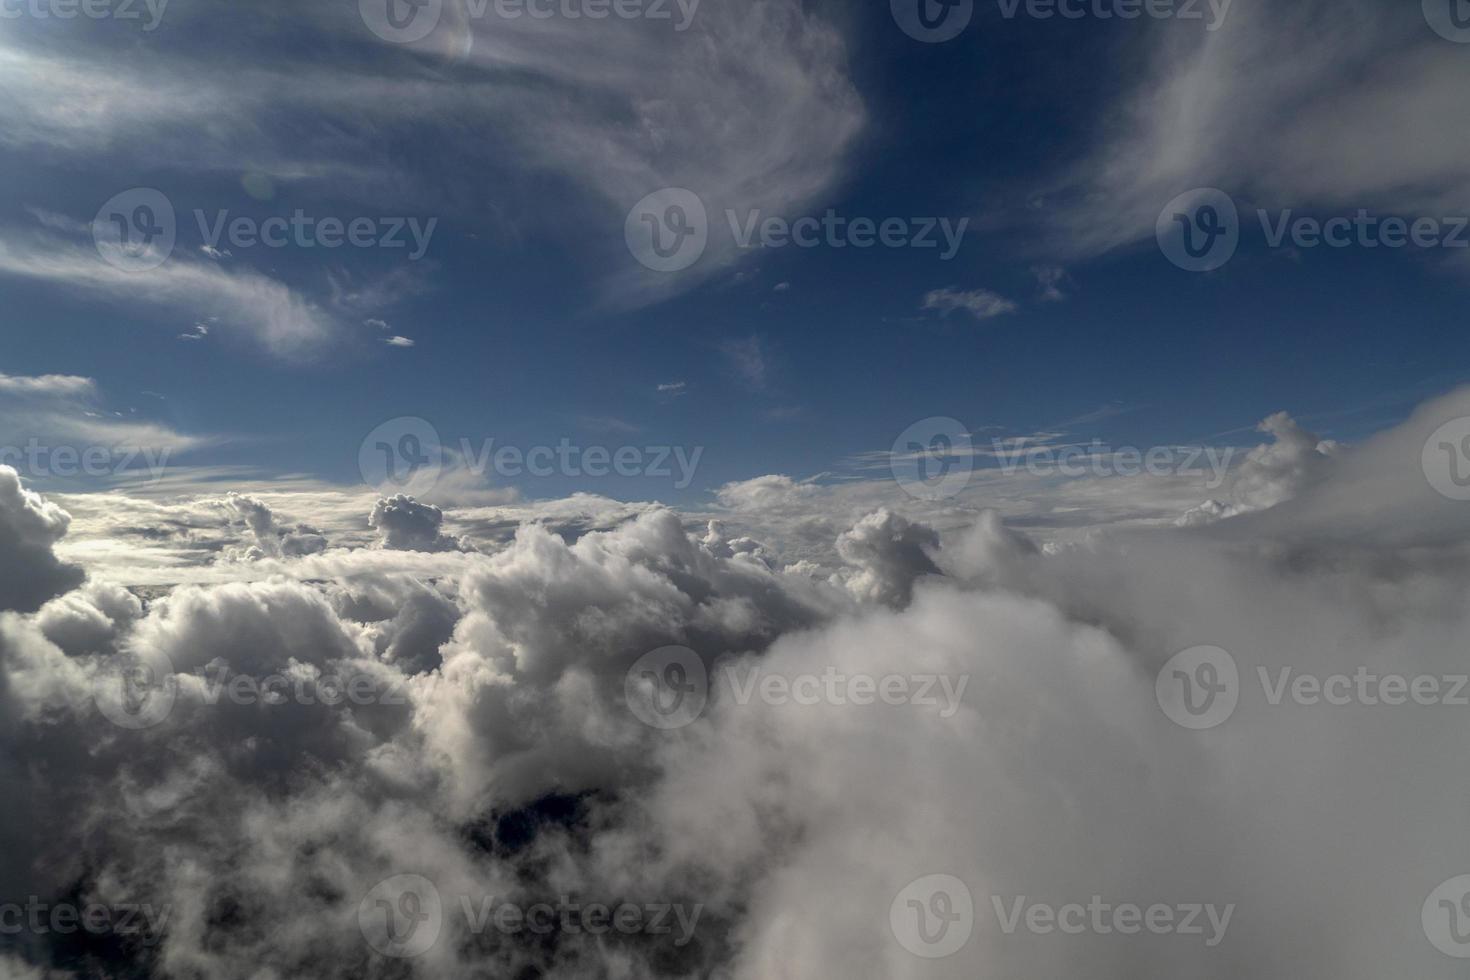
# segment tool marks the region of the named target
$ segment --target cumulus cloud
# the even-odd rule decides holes
[[[1271,507],[1293,497],[1312,481],[1321,478],[1328,470],[1327,461],[1342,448],[1334,440],[1325,440],[1302,428],[1288,413],[1280,412],[1267,417],[1256,429],[1273,437],[1273,441],[1253,448],[1232,475],[1229,491],[1231,499],[1228,504],[1210,498],[1188,512],[1180,519],[1183,524],[1207,523],[1213,519]]]
[[[460,541],[440,533],[445,514],[438,506],[424,504],[405,494],[378,499],[369,518],[369,526],[377,530],[383,547],[391,550],[432,551],[459,550],[462,546]]]
[[[256,560],[263,557],[297,557],[326,551],[327,540],[321,530],[305,524],[298,524],[293,528],[278,527],[274,514],[269,506],[258,498],[232,491],[218,503],[233,521],[242,521],[252,537],[254,543],[243,551],[225,550],[226,558],[242,560]]]
[[[1423,937],[1420,908],[1463,850],[1463,723],[1453,706],[1271,703],[1256,676],[1366,671],[1442,677],[1463,673],[1470,513],[1434,489],[1422,452],[1431,431],[1470,412],[1470,389],[1426,404],[1400,427],[1331,451],[1284,415],[1266,420],[1275,441],[1238,468],[1244,512],[1197,527],[1102,527],[1067,545],[1043,548],[992,510],[945,531],[892,510],[870,510],[833,535],[831,568],[783,567],[774,544],[657,506],[575,534],[527,519],[501,548],[415,571],[341,562],[337,574],[179,586],[146,596],[56,569],[66,516],[0,470],[8,572],[36,594],[0,616],[0,780],[11,803],[0,814],[0,874],[22,895],[170,909],[152,944],[37,936],[5,949],[12,974],[86,962],[112,974],[349,977],[388,972],[437,980],[473,972],[669,977],[1078,975],[1239,977],[1448,976],[1449,963]],[[691,940],[474,929],[460,901],[555,902],[559,898],[699,904]],[[1112,903],[1212,903],[1233,912],[1218,946],[1189,935],[1049,934],[999,928],[993,900],[1087,904],[1094,895]],[[357,911],[377,883],[400,873],[428,877],[444,900],[440,939],[420,957],[390,963],[365,942]],[[1160,711],[1155,680],[1175,652],[1206,643],[1229,651],[1240,671],[1239,706],[1216,730],[1189,731]],[[904,947],[889,914],[904,887],[935,872],[961,879],[974,897],[974,934],[950,958],[926,961]],[[631,710],[624,682],[646,653],[684,646],[709,678],[706,703],[683,727],[653,728]],[[143,682],[111,668],[115,661],[169,663],[172,683],[144,693],[172,698],[157,724],[132,729],[107,718],[108,692]],[[726,491],[729,502],[821,513],[831,501],[812,485],[770,476]],[[385,499],[386,534],[442,537],[441,522],[414,500]],[[898,701],[796,696],[845,678],[929,693]],[[243,493],[226,505],[251,535],[276,536],[273,509]],[[324,570],[331,553],[259,560]],[[362,699],[323,699],[355,681]],[[1344,858],[1342,840],[1373,840]]]
[[[83,569],[60,560],[52,548],[66,533],[71,518],[65,511],[22,486],[19,476],[13,468],[0,465],[0,550],[7,556],[0,564],[0,610],[32,611],[46,601],[79,585],[85,576]]]
[[[900,515],[885,510],[866,516],[837,539],[838,554],[849,564],[861,570],[846,583],[858,597],[897,607],[907,605],[915,582],[920,576],[939,572],[928,552],[939,548],[939,537],[933,529],[910,521]]]

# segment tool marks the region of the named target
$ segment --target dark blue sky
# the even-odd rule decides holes
[[[664,479],[535,479],[519,486],[534,498],[587,489],[620,498],[698,500],[723,483],[769,473],[842,475],[846,457],[887,448],[906,425],[936,414],[1022,436],[1109,408],[1095,421],[1068,425],[1068,436],[1120,444],[1254,443],[1253,423],[1283,408],[1323,435],[1350,441],[1403,416],[1416,401],[1465,379],[1465,260],[1451,249],[1269,248],[1253,210],[1449,216],[1460,185],[1441,171],[1433,194],[1409,193],[1406,174],[1314,184],[1299,137],[1288,114],[1222,118],[1210,133],[1230,146],[1135,182],[1126,145],[1167,157],[1189,129],[1129,115],[1225,44],[1249,50],[1260,16],[1240,0],[1217,33],[1190,22],[1008,19],[984,2],[957,39],[928,45],[904,35],[885,6],[813,4],[795,14],[841,42],[837,54],[817,42],[777,56],[711,58],[709,92],[764,101],[722,129],[723,107],[671,74],[648,90],[622,78],[648,54],[635,37],[628,58],[569,72],[530,35],[502,48],[501,24],[477,23],[468,61],[373,38],[350,3],[319,19],[174,0],[155,32],[113,22],[0,21],[1,81],[24,70],[52,103],[12,108],[10,136],[0,135],[0,218],[6,351],[0,374],[92,376],[110,410],[211,440],[179,461],[355,481],[362,437],[395,415],[428,418],[448,443],[705,446],[697,479],[681,492]],[[623,245],[626,209],[660,186],[688,186],[709,205],[710,236],[726,238],[725,206],[783,216],[969,219],[962,246],[950,262],[933,249],[794,247],[709,252],[685,272],[645,273]],[[139,186],[163,190],[177,211],[178,244],[165,266],[274,281],[327,324],[324,338],[274,345],[261,291],[224,303],[212,283],[116,277],[101,285],[79,264],[98,258],[89,236],[75,234],[111,196]],[[264,220],[300,209],[315,216],[438,219],[422,262],[385,248],[235,248],[217,260],[203,255],[194,209]],[[1196,274],[1172,266],[1151,235],[1153,216],[1175,193],[1210,185],[1228,191],[1241,207],[1241,248],[1221,270]],[[68,98],[86,84],[65,73],[105,61],[125,66],[98,109],[116,114],[105,137],[67,132]],[[1470,57],[1428,30],[1416,5],[1366,5],[1388,24],[1392,51]],[[686,49],[739,16],[707,0],[687,34],[646,24],[619,25]],[[984,318],[924,301],[939,290],[999,297],[1015,309]],[[587,154],[599,126],[650,133],[630,142],[638,161]],[[773,99],[782,72],[818,73],[798,100]],[[822,89],[841,87],[848,125],[830,125]],[[1038,269],[1050,271],[1061,298],[1043,299]],[[1316,106],[1330,78],[1298,93]],[[630,298],[608,287],[622,277],[636,282]],[[1222,69],[1218,86],[1252,84]],[[747,91],[742,72],[767,73]],[[182,340],[201,321],[209,335]],[[1123,201],[1116,216],[1096,201]]]

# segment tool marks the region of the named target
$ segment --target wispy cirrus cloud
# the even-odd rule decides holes
[[[1073,167],[1037,197],[1048,219],[1050,248],[1060,254],[1090,256],[1152,236],[1160,210],[1177,195],[1192,188],[1213,186],[1267,207],[1378,208],[1403,214],[1459,214],[1470,191],[1470,141],[1462,95],[1470,81],[1470,66],[1461,47],[1439,37],[1426,25],[1420,4],[1386,4],[1365,0],[1312,0],[1290,6],[1237,4],[1218,31],[1164,30],[1149,35],[1131,60],[1140,65],[1122,101],[1099,119],[1093,140]]]
[[[943,316],[959,310],[978,320],[985,320],[1014,312],[1019,309],[1018,304],[988,289],[961,290],[951,287],[929,291],[923,298],[920,309],[939,311]]]
[[[315,302],[277,280],[248,270],[226,270],[216,265],[176,255],[153,269],[128,270],[109,263],[91,246],[50,234],[18,232],[12,228],[0,228],[0,276],[11,276],[54,283],[88,296],[101,298],[124,307],[161,308],[195,322],[206,319],[241,332],[280,356],[305,356],[324,345],[341,326]]]

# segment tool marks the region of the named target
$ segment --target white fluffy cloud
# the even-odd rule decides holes
[[[35,935],[1,948],[6,970],[219,977],[462,976],[470,972],[669,977],[1076,975],[1331,978],[1398,974],[1449,978],[1455,965],[1425,941],[1419,908],[1463,854],[1463,722],[1454,706],[1270,703],[1256,673],[1464,674],[1470,515],[1426,480],[1420,450],[1437,425],[1470,412],[1470,390],[1428,404],[1396,430],[1331,452],[1283,415],[1267,420],[1274,439],[1236,472],[1242,513],[1199,527],[1112,527],[1042,549],[992,510],[946,531],[890,510],[865,513],[834,534],[827,567],[783,563],[779,546],[655,507],[598,530],[557,531],[532,519],[490,553],[419,554],[420,572],[343,556],[409,557],[369,546],[251,561],[290,575],[133,592],[58,564],[52,549],[66,531],[65,515],[15,480],[0,512],[23,547],[5,550],[7,581],[35,583],[21,613],[0,613],[0,783],[11,802],[0,815],[0,876],[17,895],[166,907],[168,920],[152,944]],[[700,904],[692,936],[599,937],[559,928],[544,937],[470,928],[459,899],[554,903],[561,897]],[[1221,943],[1188,936],[1004,932],[992,900],[1087,904],[1095,894],[1110,902],[1232,905]],[[426,876],[446,901],[439,940],[422,956],[393,963],[371,950],[358,928],[358,905],[379,881],[400,873]],[[1218,728],[1194,732],[1172,723],[1155,702],[1155,676],[1175,652],[1204,643],[1229,650],[1241,673],[1239,706]],[[970,940],[947,960],[916,958],[890,930],[890,904],[910,881],[937,872],[963,880],[978,916]],[[645,654],[673,644],[689,649],[711,678],[707,703],[690,724],[665,731],[643,723],[625,700],[625,677]],[[879,703],[741,694],[744,676],[781,679],[799,692],[803,677],[936,679],[950,702]],[[102,709],[118,650],[126,663],[167,660],[174,672],[171,710],[152,727],[116,726]],[[787,479],[730,490],[745,505],[821,512],[831,499]],[[278,535],[271,507],[245,496],[225,499],[250,536]],[[319,694],[355,680],[372,696],[326,704]],[[265,696],[240,699],[220,678],[265,683]],[[196,508],[228,528],[217,499]]]
[[[391,550],[432,551],[460,550],[460,542],[441,533],[441,527],[444,518],[443,511],[437,506],[420,503],[409,495],[399,494],[392,497],[378,499],[369,518],[369,526],[378,531],[383,547]]]
[[[23,487],[16,471],[11,467],[0,465],[0,552],[7,556],[0,564],[0,609],[32,611],[43,602],[80,584],[84,574],[81,568],[63,562],[53,553],[53,547],[66,533],[71,518],[65,511]]]

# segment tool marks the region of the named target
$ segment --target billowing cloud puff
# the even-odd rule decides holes
[[[1302,700],[1295,678],[1432,677],[1444,698],[1464,668],[1470,513],[1436,487],[1429,433],[1470,411],[1470,391],[1429,403],[1399,428],[1333,452],[1279,418],[1275,443],[1240,468],[1255,509],[1197,527],[1103,528],[1066,545],[1039,548],[992,511],[944,534],[894,510],[874,510],[834,537],[827,574],[781,571],[777,548],[656,506],[609,528],[572,534],[525,522],[502,549],[412,571],[314,556],[270,560],[339,574],[183,586],[141,598],[100,581],[69,591],[32,613],[0,613],[0,834],[0,879],[22,898],[151,906],[158,932],[148,942],[43,934],[1,947],[10,971],[224,978],[501,975],[670,977],[1088,975],[1238,977],[1449,976],[1453,962],[1427,942],[1420,910],[1463,853],[1463,711],[1448,703],[1382,702]],[[690,931],[609,936],[560,925],[543,935],[488,926],[477,908],[563,901],[678,905]],[[419,875],[441,900],[435,941],[411,960],[383,956],[360,924],[395,875]],[[1175,723],[1158,683],[1177,683],[1175,654],[1202,646],[1228,655],[1236,699],[1203,729]],[[1194,934],[1028,928],[1028,908],[1092,904],[1199,907]],[[928,960],[904,889],[935,873],[961,883],[974,915],[948,921],[964,939],[947,957]],[[689,651],[671,682],[697,709],[672,726],[651,725],[627,696],[630,670],[670,645]],[[171,689],[112,668],[163,658],[172,665]],[[142,708],[118,717],[107,692],[132,682]],[[148,699],[162,694],[169,710],[147,726]],[[363,699],[334,696],[358,678]]]
[[[377,530],[383,547],[390,550],[435,551],[460,550],[461,542],[440,532],[444,517],[443,511],[435,505],[421,503],[404,493],[378,500],[369,518],[369,526]]]
[[[219,503],[233,519],[243,522],[253,539],[253,546],[241,552],[227,552],[228,557],[244,560],[257,560],[263,557],[296,557],[319,553],[327,548],[327,539],[320,529],[304,524],[297,524],[294,529],[278,527],[273,511],[266,503],[253,496],[232,492]]]
[[[894,606],[904,606],[910,599],[914,582],[920,576],[939,572],[928,552],[938,548],[939,538],[933,529],[915,523],[884,509],[865,517],[837,539],[837,549],[843,560],[861,570],[847,581],[848,587],[861,598]]]
[[[53,545],[65,535],[71,518],[65,511],[23,487],[15,469],[0,464],[0,555],[6,556],[0,562],[0,609],[31,611],[47,600],[80,584],[84,577],[83,569],[60,560],[53,552]]]
[[[36,624],[49,640],[73,656],[114,652],[116,635],[127,630],[142,614],[142,604],[138,597],[121,586],[99,581],[91,581],[81,588],[51,600],[40,609],[35,618]]]

